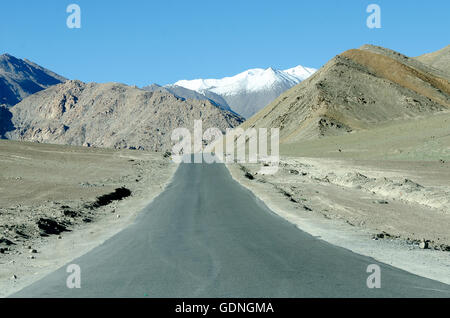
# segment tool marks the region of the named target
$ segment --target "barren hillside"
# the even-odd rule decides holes
[[[358,49],[349,50],[335,57],[308,79],[284,93],[272,103],[244,123],[242,127],[280,127],[280,142],[285,143],[326,136],[346,134],[358,130],[370,129],[382,124],[450,110],[450,82],[445,73],[394,51],[370,45],[366,45]]]
[[[416,57],[416,59],[437,69],[444,71],[450,76],[450,45],[447,45],[447,46],[438,51],[425,54],[422,55],[418,57]]]
[[[22,60],[8,54],[2,54],[0,57],[0,105],[4,105],[9,107],[14,105],[21,101],[24,98],[39,91],[56,84],[66,81],[65,78],[26,59]]]
[[[216,127],[224,131],[227,128],[237,126],[242,122],[242,118],[228,111],[223,110],[215,106],[208,101],[184,100],[166,92],[149,92],[117,83],[98,84],[94,83],[87,84],[79,81],[68,81],[30,96],[12,108],[9,129],[5,136],[11,139],[51,143],[103,147],[141,149],[158,151],[171,149],[171,134],[173,129],[177,127],[185,127],[192,130],[194,119],[203,119],[203,128]],[[2,121],[8,121],[6,114]]]

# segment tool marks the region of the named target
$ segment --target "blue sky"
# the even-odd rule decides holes
[[[267,1],[261,0],[183,0],[147,0],[109,1],[97,0],[45,1],[14,0],[2,2],[0,14],[0,53],[9,53],[17,57],[29,59],[66,77],[83,81],[107,82],[112,81],[141,86],[153,83],[167,84],[182,79],[221,77],[235,74],[249,68],[270,66],[282,69],[300,65],[318,68],[340,52],[369,43],[388,47],[410,56],[414,56],[439,49],[450,44],[450,0],[420,1],[387,0],[381,1],[335,0],[326,1],[278,0]],[[381,8],[382,29],[370,29],[366,27],[366,6],[376,2]],[[66,6],[76,2],[81,8],[82,29],[69,29],[66,25]]]

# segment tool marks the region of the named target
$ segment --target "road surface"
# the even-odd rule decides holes
[[[67,265],[15,294],[11,297],[450,297],[450,285],[423,278],[327,243],[302,231],[272,212],[249,191],[233,180],[224,164],[181,164],[174,176],[172,183],[141,213],[133,224],[88,253],[69,263],[79,265],[81,269],[81,288],[69,289],[66,285]],[[381,269],[381,288],[369,289],[365,283],[369,275],[366,271],[369,264],[378,264]]]

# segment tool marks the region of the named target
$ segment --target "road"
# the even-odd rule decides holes
[[[88,253],[69,263],[79,265],[81,269],[81,288],[70,289],[66,287],[67,265],[13,295],[12,297],[345,297],[450,297],[450,285],[420,277],[325,242],[302,231],[275,214],[249,191],[233,180],[224,164],[181,164],[174,176],[172,183],[146,208],[141,212],[133,224]],[[366,271],[368,264],[378,264],[381,269],[381,288],[369,289],[365,283],[369,275]]]

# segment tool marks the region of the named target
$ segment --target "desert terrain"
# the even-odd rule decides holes
[[[76,257],[85,253],[132,222],[139,211],[164,189],[176,168],[169,158],[160,153],[155,153],[140,151],[103,149],[0,140],[0,296],[4,296],[36,280]]]
[[[361,131],[339,136],[333,136],[280,145],[281,158],[278,173],[271,175],[258,174],[261,164],[231,164],[227,166],[234,178],[257,195],[274,211],[300,228],[329,242],[420,275],[449,283],[448,276],[450,269],[448,260],[450,248],[450,113],[440,114],[382,125],[376,129]]]
[[[447,282],[450,269],[448,254],[450,250],[450,86],[448,70],[448,47],[437,52],[416,58],[412,58],[391,50],[371,45],[367,45],[341,53],[331,60],[308,79],[289,90],[241,125],[243,129],[275,127],[280,128],[280,161],[278,173],[271,175],[258,174],[261,164],[228,164],[233,177],[253,192],[273,210],[300,228],[327,241],[423,276]]]

